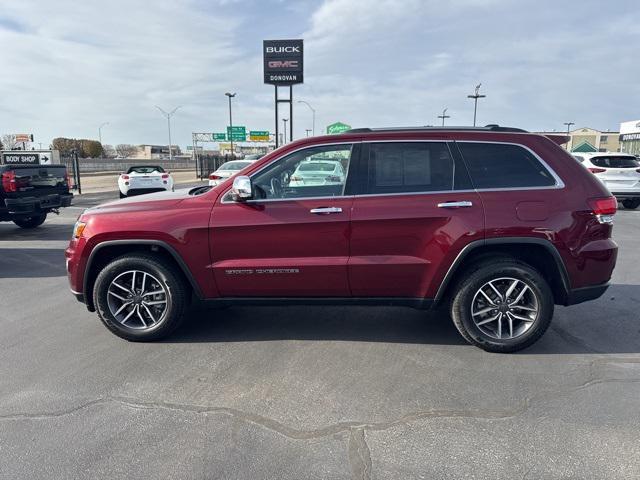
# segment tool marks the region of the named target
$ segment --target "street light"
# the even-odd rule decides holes
[[[567,127],[567,136],[569,137],[567,140],[567,146],[566,148],[568,152],[569,150],[569,145],[571,141],[570,131],[570,127],[576,124],[573,122],[564,122],[564,126],[565,124]]]
[[[101,130],[104,126],[109,125],[109,122],[105,122],[101,124],[98,129],[99,135],[99,141],[102,146],[102,141]]]
[[[169,158],[171,162],[173,159],[172,151],[171,130],[171,118],[173,115],[181,106],[178,106],[168,113],[160,107],[156,105],[156,107],[167,119],[168,128],[169,146]]]
[[[284,118],[282,119],[284,127],[283,133],[284,131],[283,144],[286,144],[287,141],[286,136],[286,127],[288,119]]]
[[[313,131],[310,129],[305,129],[306,135],[306,137],[309,137],[309,133]]]
[[[312,136],[315,136],[315,120],[316,110],[307,102],[302,100],[298,100],[297,103],[301,103],[306,105],[312,112]]]
[[[437,118],[441,118],[442,120],[442,124],[443,128],[445,124],[445,119],[448,118],[452,118],[448,115],[446,115],[446,113],[448,109],[446,108],[445,108],[442,113],[442,114],[437,116]]]
[[[233,144],[233,137],[232,130],[233,126],[232,119],[232,110],[231,99],[236,96],[236,93],[233,93],[227,92],[224,94],[228,97],[229,107],[229,126],[230,124],[229,132],[229,136],[231,151],[232,156],[236,155],[235,154]]]
[[[474,100],[474,116],[473,125],[475,128],[476,124],[477,105],[479,97],[480,98],[484,98],[487,96],[479,94],[479,90],[481,86],[481,83],[475,87],[475,94],[466,96],[469,98],[473,98]]]

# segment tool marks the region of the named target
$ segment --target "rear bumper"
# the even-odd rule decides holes
[[[640,200],[640,190],[635,190],[637,191],[617,192],[612,192],[612,195],[616,197],[618,199],[626,199],[639,198]]]
[[[607,282],[602,284],[585,287],[574,289],[569,292],[567,297],[567,301],[566,305],[573,305],[596,299],[602,296],[609,287],[611,282]]]
[[[32,197],[10,198],[5,199],[5,204],[9,214],[16,215],[27,215],[37,213],[44,213],[53,209],[66,207],[70,206],[73,198],[73,194],[52,194],[38,197]]]

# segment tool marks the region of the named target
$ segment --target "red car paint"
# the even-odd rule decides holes
[[[437,299],[453,271],[460,266],[469,245],[499,244],[507,246],[516,239],[545,241],[556,251],[566,273],[564,301],[559,294],[558,303],[576,303],[571,294],[578,288],[606,285],[612,274],[618,249],[611,237],[611,225],[600,223],[588,199],[610,197],[605,187],[553,141],[542,136],[524,133],[464,130],[406,131],[353,133],[304,139],[282,147],[242,170],[246,176],[297,149],[324,144],[423,140],[501,142],[523,145],[541,157],[564,182],[564,188],[550,189],[474,190],[416,194],[358,195],[328,198],[245,203],[221,201],[232,185],[231,179],[196,197],[184,192],[152,194],[109,203],[86,211],[79,219],[87,224],[81,238],[72,239],[65,253],[71,289],[92,309],[92,265],[115,246],[121,250],[142,244],[170,250],[194,288],[196,294],[205,299],[237,297],[281,297]],[[472,208],[448,209],[438,208],[439,202],[471,201]],[[308,210],[320,207],[341,207],[339,215],[312,215]]]

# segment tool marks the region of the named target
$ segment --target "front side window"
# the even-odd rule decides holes
[[[300,150],[278,160],[253,177],[254,199],[291,199],[311,197],[331,197],[344,195],[346,181],[352,154],[352,144],[343,145],[321,146]]]
[[[369,147],[367,193],[372,194],[424,192],[446,191],[454,189],[455,165],[445,142],[391,142],[389,143],[372,143]]]
[[[470,174],[475,187],[479,189],[508,188],[545,187],[556,185],[556,180],[537,158],[531,152],[519,145],[495,143],[487,143],[457,142],[459,148],[469,169]]]

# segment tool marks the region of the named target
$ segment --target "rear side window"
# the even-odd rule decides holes
[[[590,160],[592,164],[598,167],[605,168],[636,168],[640,167],[640,162],[633,157],[625,156],[600,156],[598,157],[594,157]]]
[[[455,173],[454,162],[445,142],[412,142],[410,143],[372,143],[369,147],[367,193],[374,194],[443,191],[453,190]]]
[[[469,170],[474,186],[479,189],[542,187],[555,185],[556,181],[551,174],[533,154],[526,149],[518,145],[493,143],[475,143],[457,142]]]

